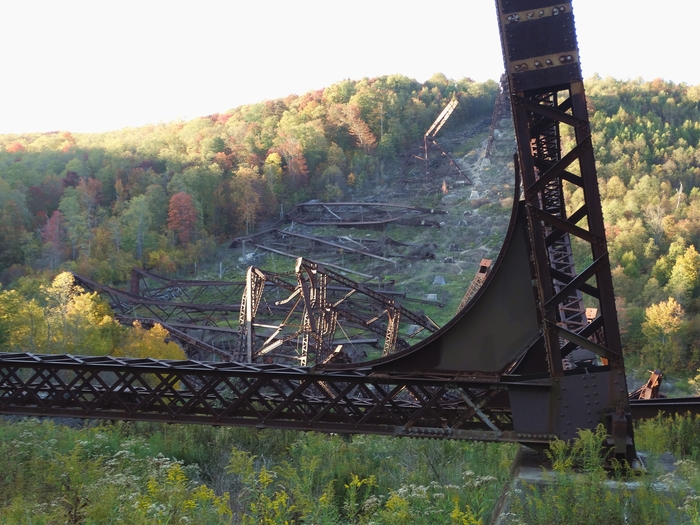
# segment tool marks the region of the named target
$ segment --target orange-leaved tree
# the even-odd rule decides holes
[[[170,200],[168,219],[168,229],[176,233],[182,244],[187,245],[190,241],[196,226],[198,214],[193,200],[191,196],[185,192],[180,192],[173,195]]]

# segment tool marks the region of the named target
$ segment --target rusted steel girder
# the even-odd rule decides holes
[[[246,280],[246,285],[241,302],[239,321],[239,356],[245,355],[245,362],[249,363],[253,363],[253,341],[254,335],[253,320],[255,319],[262,297],[264,285],[266,278],[264,273],[252,267],[247,269]]]
[[[438,142],[436,137],[451,115],[459,104],[458,99],[454,96],[425,133],[423,138],[424,146],[425,174],[427,178],[430,174],[429,166],[430,168],[429,152],[431,144],[438,148],[442,154],[447,158],[449,162],[466,181],[470,185],[471,181],[458,165]]]
[[[139,295],[144,298],[162,300],[168,300],[177,299],[189,303],[197,303],[203,295],[208,295],[204,300],[209,303],[227,304],[236,302],[240,296],[246,282],[233,282],[227,281],[175,279],[163,276],[138,268],[132,268],[129,292],[135,295]]]
[[[230,249],[242,244],[244,240],[257,246],[269,242],[278,245],[283,245],[289,248],[293,245],[298,250],[299,244],[306,241],[307,245],[319,244],[330,251],[357,254],[363,257],[373,258],[388,263],[394,263],[397,261],[379,255],[370,250],[366,245],[362,243],[362,239],[356,240],[344,237],[336,242],[321,238],[273,228],[244,238],[238,238],[233,240],[230,246]],[[374,245],[378,244],[375,239]]]
[[[371,375],[364,369],[342,372],[316,372],[312,369],[276,365],[228,363],[204,363],[193,361],[161,361],[150,359],[0,353],[0,410],[3,414],[226,425],[352,433],[369,433],[413,437],[521,442],[540,447],[559,435],[517,432],[506,394],[509,389],[546,394],[548,383],[486,382],[477,378],[450,378],[434,376]],[[661,410],[670,413],[700,413],[700,401],[697,397],[676,400],[664,399],[631,402],[635,417],[653,417]]]
[[[630,400],[638,400],[636,399],[647,400],[656,399],[660,398],[660,389],[663,373],[659,370],[655,370],[651,372],[650,377],[647,382],[629,395]]]
[[[362,370],[331,373],[316,373],[308,368],[273,365],[251,365],[236,363],[208,363],[101,357],[39,356],[28,354],[0,354],[0,412],[7,414],[48,415],[84,418],[134,420],[247,426],[337,432],[370,433],[402,436],[503,441],[518,441],[523,438],[513,431],[511,418],[503,403],[505,386],[497,383],[486,385],[478,381],[440,377],[375,377]],[[545,443],[554,436],[541,435],[525,438],[532,443]]]
[[[501,76],[499,83],[499,93],[496,100],[492,116],[487,144],[484,157],[491,159],[493,147],[495,140],[495,135],[502,119],[510,118],[511,114],[510,95],[507,76],[505,74]]]
[[[457,309],[457,313],[464,308],[472,299],[476,294],[479,289],[484,283],[492,265],[492,260],[488,259],[482,259],[480,263],[479,268],[468,288]]]
[[[446,438],[518,441],[535,446],[568,434],[561,420],[549,420],[552,393],[560,392],[567,403],[576,404],[586,391],[610,375],[610,370],[579,370],[562,378],[536,377],[518,368],[542,348],[542,337],[536,312],[529,259],[526,211],[515,196],[514,213],[503,251],[470,304],[445,327],[409,349],[368,363],[354,364],[318,363],[313,367],[225,363],[167,362],[57,356],[0,355],[0,412],[64,415],[79,417],[118,418],[309,429],[336,432],[361,432]],[[374,291],[330,273],[326,273],[351,291],[333,304],[338,307],[360,292],[387,301]],[[308,277],[320,267],[301,261],[297,267]],[[585,428],[587,414],[577,411],[574,428]],[[494,319],[506,326],[507,330],[493,329]],[[605,407],[609,400],[602,395],[599,402]]]
[[[409,347],[408,339],[419,340],[427,333],[437,330],[437,325],[424,315],[418,315],[398,304],[405,294],[378,291],[353,281],[323,265],[298,257],[296,272],[296,283],[288,282],[278,275],[254,267],[248,268],[246,283],[219,283],[207,281],[172,280],[139,270],[134,270],[130,287],[143,293],[145,297],[99,284],[76,274],[75,280],[84,287],[107,296],[121,323],[130,325],[137,321],[148,327],[160,323],[182,347],[191,359],[216,359],[248,363],[269,361],[307,365],[326,364],[336,359],[359,360],[364,353],[381,347],[384,356]],[[228,304],[180,302],[191,298],[203,301],[210,298],[232,301]],[[410,332],[402,321],[413,323],[418,329]],[[237,291],[239,295],[234,299],[231,290]]]
[[[287,220],[307,225],[325,226],[330,225],[350,227],[371,227],[389,224],[400,224],[418,226],[427,226],[440,227],[440,222],[426,217],[430,215],[441,214],[448,214],[445,210],[415,207],[383,203],[343,202],[333,203],[309,202],[295,205],[285,216]]]
[[[336,337],[339,328],[346,334],[349,326],[368,330],[384,337],[383,355],[393,354],[399,349],[409,348],[407,342],[398,336],[401,319],[410,321],[420,328],[410,336],[415,337],[420,331],[435,332],[439,327],[428,318],[401,307],[396,296],[389,296],[356,282],[318,263],[299,258],[296,264],[296,287],[284,282],[275,275],[256,268],[249,269],[249,283],[243,295],[240,319],[240,360],[251,363],[257,358],[267,356],[284,342],[299,341],[301,345],[296,357],[300,366],[327,363],[332,354],[337,354],[339,343]],[[254,318],[267,281],[277,284],[289,293],[288,298],[276,302],[277,306],[290,305],[285,318],[274,328],[269,321],[259,321]],[[266,327],[267,339],[258,347],[253,337],[256,325]],[[365,308],[358,300],[364,296],[374,311]],[[341,319],[350,324],[345,327],[338,323]],[[333,288],[328,285],[332,282],[343,286]]]
[[[435,258],[435,244],[399,242],[385,235],[381,235],[376,238],[360,237],[355,239],[349,235],[338,235],[323,237],[302,234],[297,232],[273,228],[251,235],[233,239],[229,247],[233,249],[250,247],[296,259],[301,256],[308,260],[313,260],[327,267],[369,279],[380,278],[380,274],[372,276],[350,268],[343,261],[365,263],[367,258],[386,263],[389,268],[405,259],[423,260]],[[375,266],[375,271],[380,272],[383,265]],[[343,262],[344,267],[337,264],[339,257]],[[419,221],[418,217],[412,221]]]
[[[458,98],[453,97],[438,116],[425,133],[424,137],[433,139],[439,132],[445,124],[453,112],[459,104]]]

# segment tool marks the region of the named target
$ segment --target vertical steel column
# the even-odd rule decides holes
[[[386,334],[383,351],[383,356],[394,354],[396,351],[396,346],[399,333],[399,328],[401,317],[401,312],[400,308],[388,306],[386,309],[387,317],[387,325]]]
[[[264,274],[259,270],[253,267],[249,267],[246,276],[246,286],[244,290],[241,302],[241,308],[239,316],[239,344],[238,351],[239,355],[234,357],[237,360],[245,359],[245,362],[252,363],[254,351],[254,321],[263,293],[266,279]]]
[[[617,456],[632,459],[635,454],[621,345],[587,110],[575,34],[574,20],[570,1],[554,4],[546,0],[496,0],[507,77],[509,82],[531,250],[531,262],[536,282],[537,306],[546,349],[549,375],[561,386],[561,393],[550,397],[551,413],[563,416],[561,425],[578,424],[587,419],[566,414],[587,409],[583,388],[593,388],[605,402],[603,418],[611,437],[610,444]],[[592,381],[584,385],[577,376],[564,370],[562,359],[576,348],[585,348],[599,355],[605,366],[593,371]],[[571,209],[571,204],[565,201],[567,184],[583,189],[584,203],[577,209]],[[573,260],[572,242],[587,246],[592,262]],[[589,328],[585,315],[584,298],[599,308],[597,317]],[[574,143],[567,151],[562,150],[563,133]],[[591,415],[586,424],[594,427],[596,415]],[[565,385],[577,385],[574,395]],[[574,400],[581,406],[570,406]]]

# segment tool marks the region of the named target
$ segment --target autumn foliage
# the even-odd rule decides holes
[[[6,287],[18,287],[17,278],[67,268],[104,283],[125,281],[136,264],[161,273],[190,272],[207,264],[207,254],[241,234],[250,233],[301,202],[354,200],[383,186],[391,188],[407,168],[406,160],[448,101],[455,97],[460,101],[443,133],[465,130],[476,133],[454,151],[462,159],[485,138],[498,91],[496,81],[451,80],[438,73],[423,83],[399,74],[343,81],[319,90],[235,108],[207,117],[98,134],[44,133],[0,135],[0,282]],[[664,356],[664,365],[695,371],[700,362],[700,87],[657,80],[624,81],[595,77],[586,81],[599,182],[615,291],[622,304],[623,344],[630,355]],[[663,341],[650,335],[648,307],[666,302],[672,297],[685,311],[680,328]],[[573,210],[581,204],[581,190],[568,184],[562,188]],[[578,246],[573,246],[579,268],[588,264]],[[562,145],[574,143],[568,129],[562,129]],[[34,346],[47,337],[35,331]],[[495,186],[484,191],[501,191]]]
[[[127,279],[132,265],[144,265],[164,271],[179,271],[203,262],[215,245],[255,229],[262,222],[275,219],[296,204],[313,199],[342,201],[375,187],[385,175],[398,169],[395,161],[419,139],[450,98],[460,96],[460,111],[455,111],[446,129],[455,129],[471,119],[490,119],[498,89],[496,81],[477,83],[467,78],[450,81],[443,77],[422,82],[400,75],[394,75],[344,82],[300,95],[246,105],[206,117],[97,134],[73,134],[67,131],[0,136],[0,281],[6,286],[18,275],[64,267],[109,284]]]
[[[87,292],[75,283],[73,275],[67,271],[56,276],[50,284],[40,286],[32,299],[25,298],[15,290],[0,291],[0,345],[6,351],[44,353],[70,353],[76,355],[111,355],[121,357],[168,359],[186,359],[184,352],[176,343],[168,341],[168,332],[159,324],[154,324],[149,330],[136,321],[133,328],[119,325],[113,318],[113,313],[108,304],[94,292]]]
[[[174,232],[183,245],[189,245],[197,223],[197,212],[192,197],[188,194],[184,192],[180,192],[172,196],[170,200],[168,218],[168,229]]]

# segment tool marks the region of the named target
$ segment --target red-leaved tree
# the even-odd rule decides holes
[[[47,256],[50,270],[56,268],[61,261],[62,249],[63,231],[65,227],[63,223],[63,215],[59,210],[55,210],[41,231],[42,239],[44,243],[44,250]]]
[[[181,243],[185,245],[189,244],[197,222],[197,212],[192,197],[185,192],[179,192],[171,197],[169,205],[168,224],[167,222],[168,229],[176,233]]]

